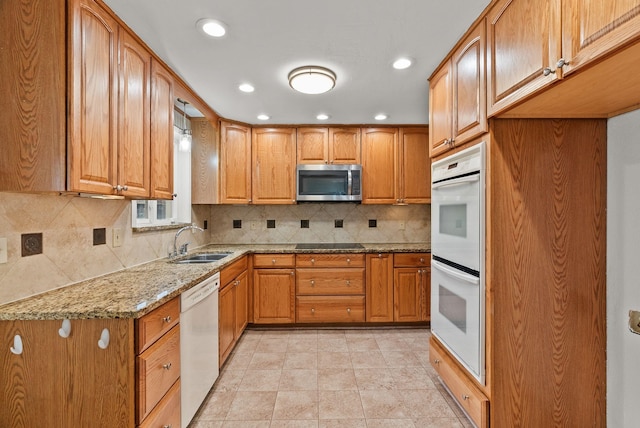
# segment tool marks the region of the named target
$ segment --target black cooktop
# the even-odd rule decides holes
[[[318,249],[360,249],[365,248],[361,244],[357,243],[300,243],[296,245],[296,249],[304,250],[305,249],[309,250]]]

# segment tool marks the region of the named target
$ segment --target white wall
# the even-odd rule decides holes
[[[628,330],[628,313],[629,309],[640,310],[640,109],[608,120],[608,126],[607,253],[607,423],[609,427],[626,428],[637,427],[640,420],[640,335],[635,335]]]

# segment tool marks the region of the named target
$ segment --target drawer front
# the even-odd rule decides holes
[[[340,269],[320,268],[303,268],[296,270],[296,290],[297,294],[306,295],[342,295],[365,294],[365,268]]]
[[[142,421],[153,409],[180,376],[180,358],[179,325],[177,325],[149,348],[135,359],[138,373],[138,422]]]
[[[456,400],[465,410],[474,423],[480,428],[488,426],[488,420],[489,402],[486,397],[472,382],[453,361],[432,337],[430,340],[430,362],[448,388],[451,394]]]
[[[431,257],[431,253],[394,253],[394,267],[419,267],[430,266]]]
[[[291,267],[295,266],[295,254],[254,254],[254,268],[268,268],[272,267],[274,268]]]
[[[298,254],[296,257],[296,267],[365,267],[365,254]]]
[[[177,380],[162,400],[158,404],[145,420],[139,425],[139,428],[180,427],[181,420],[180,405],[180,380]]]
[[[180,306],[179,296],[142,317],[136,321],[136,349],[138,354],[146,349],[179,322]]]
[[[365,322],[365,300],[364,296],[300,296],[296,298],[296,317],[298,323],[314,323],[337,322],[341,323],[352,322]]]
[[[244,271],[246,271],[248,267],[248,259],[246,255],[238,260],[227,266],[223,268],[220,274],[220,283],[221,287],[223,287],[233,280]]]

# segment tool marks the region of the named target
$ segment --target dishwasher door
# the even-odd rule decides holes
[[[181,294],[180,341],[181,361],[181,427],[187,427],[219,375],[218,358],[218,314],[219,274],[217,274]]]

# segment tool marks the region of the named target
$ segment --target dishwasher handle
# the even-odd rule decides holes
[[[220,276],[218,272],[215,275],[203,281],[181,294],[181,313],[185,312],[212,294],[218,292],[220,284]]]

